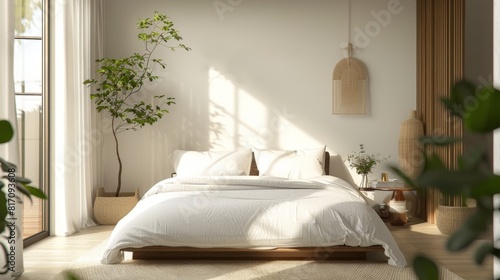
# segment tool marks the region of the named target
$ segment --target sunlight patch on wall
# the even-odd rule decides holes
[[[216,150],[245,148],[278,149],[290,149],[313,148],[325,144],[314,139],[295,124],[304,111],[293,111],[284,103],[277,106],[266,104],[241,87],[232,79],[214,68],[210,68],[209,73],[209,126],[210,148]]]
[[[258,133],[258,128],[264,123],[267,116],[267,110],[264,105],[245,91],[240,88],[231,80],[214,68],[210,68],[209,73],[209,122],[210,130],[209,135],[211,149],[226,149],[249,148],[252,146],[249,142],[249,136]]]

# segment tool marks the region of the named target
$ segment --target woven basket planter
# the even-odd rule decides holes
[[[97,222],[102,225],[112,225],[116,224],[120,220],[133,209],[139,200],[139,192],[137,189],[135,193],[121,193],[119,197],[115,197],[113,193],[106,193],[102,187],[98,191],[94,204],[94,215]]]
[[[476,211],[476,207],[469,207],[447,206],[439,205],[437,210],[436,217],[436,223],[437,227],[442,234],[446,235],[450,235],[460,228],[463,223]]]

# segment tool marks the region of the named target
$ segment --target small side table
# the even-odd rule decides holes
[[[407,191],[412,191],[415,189],[405,187],[401,188],[397,187],[381,187],[379,188],[375,188],[372,190],[388,191],[392,191],[393,193],[390,201],[395,200],[393,201],[403,204],[403,202],[406,208],[406,201],[404,196],[404,192]],[[406,224],[408,219],[407,220],[407,215],[406,210],[404,213],[396,212],[391,212],[389,222],[390,220],[391,225],[397,226],[401,226]]]
[[[393,192],[391,199],[392,201],[393,199],[396,201],[405,201],[404,194],[405,191],[411,191],[415,190],[412,188],[402,187],[404,188],[392,187],[378,187],[380,188],[375,188],[372,190],[394,191]]]

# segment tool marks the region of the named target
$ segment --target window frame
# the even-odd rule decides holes
[[[42,224],[41,231],[33,235],[23,239],[24,247],[31,245],[49,236],[50,232],[49,202],[50,198],[49,188],[50,179],[49,172],[50,161],[49,157],[50,153],[50,128],[49,124],[50,108],[49,91],[50,87],[49,80],[50,42],[49,32],[50,22],[50,0],[42,0],[42,19],[41,36],[23,35],[15,35],[14,40],[41,40],[42,53],[41,54],[41,93],[29,92],[19,92],[15,91],[15,96],[40,96],[42,105],[42,119],[40,143],[40,155],[40,188],[49,198],[48,200],[41,200],[42,206]]]

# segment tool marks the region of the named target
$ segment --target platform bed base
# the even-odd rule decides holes
[[[280,248],[268,250],[252,249],[216,248],[171,247],[158,246],[154,246],[139,248],[126,248],[121,250],[127,252],[133,252],[133,260],[203,260],[203,259],[234,260],[304,260],[308,259],[313,260],[365,260],[367,252],[384,252],[383,246],[377,245],[376,246],[362,247],[341,246],[323,247],[285,248]]]

